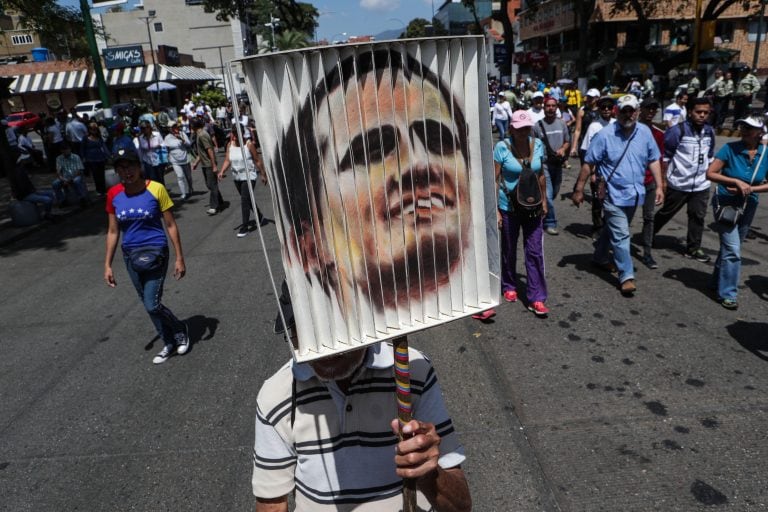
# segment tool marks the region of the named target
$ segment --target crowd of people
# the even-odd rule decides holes
[[[545,235],[559,235],[554,200],[558,194],[568,157],[579,157],[580,170],[571,198],[576,207],[584,203],[587,182],[590,190],[592,237],[596,245],[592,260],[594,267],[616,274],[619,293],[629,297],[638,290],[630,247],[631,223],[638,207],[642,212],[642,263],[651,270],[659,267],[653,255],[654,237],[685,206],[689,217],[684,255],[703,264],[712,260],[702,246],[712,184],[718,185],[710,202],[721,246],[712,273],[711,287],[723,307],[736,310],[740,263],[740,246],[748,232],[757,204],[758,194],[768,188],[764,183],[768,166],[768,159],[763,158],[768,140],[763,115],[749,109],[761,85],[751,71],[745,73],[735,89],[727,71],[717,70],[713,83],[703,88],[695,75],[679,87],[666,107],[653,95],[654,83],[630,79],[624,90],[591,88],[582,93],[570,80],[548,83],[538,80],[525,80],[514,86],[491,81],[489,92],[493,98],[490,117],[499,139],[492,152],[495,164],[502,246],[502,297],[508,302],[518,301],[516,266],[517,246],[521,231],[527,281],[526,298],[528,309],[541,318],[550,312],[546,304],[547,293],[543,247]],[[715,134],[728,113],[732,101],[740,141],[730,142],[716,152]],[[473,316],[484,321],[495,315],[494,309]],[[522,197],[533,198],[532,205],[523,204]],[[537,177],[536,183],[524,180],[529,174]]]
[[[16,167],[11,174],[12,195],[18,200],[43,205],[46,219],[55,220],[51,212],[53,207],[76,201],[84,208],[91,204],[87,181],[89,176],[98,197],[106,196],[105,170],[112,154],[118,150],[133,147],[139,153],[145,177],[166,186],[165,173],[172,169],[176,179],[180,201],[186,201],[193,193],[192,170],[200,166],[210,195],[206,213],[214,216],[227,206],[218,188],[228,168],[217,169],[215,154],[225,150],[229,161],[235,158],[229,148],[234,145],[227,131],[234,133],[233,122],[240,123],[250,156],[245,163],[251,176],[261,169],[261,158],[252,122],[245,114],[235,121],[231,102],[213,108],[202,101],[187,97],[178,111],[162,108],[154,112],[133,103],[120,107],[111,119],[92,120],[85,114],[79,114],[73,109],[69,112],[63,109],[50,115],[41,114],[41,120],[34,129],[43,141],[43,151],[37,150],[27,135],[30,127],[5,128]],[[34,166],[47,167],[54,176],[49,189],[38,190],[32,184],[28,174]],[[244,212],[252,205],[246,188],[240,185],[245,182],[253,184],[254,179],[240,180],[240,158],[227,167],[232,169]],[[254,227],[245,213],[238,236],[244,236]],[[264,218],[259,212],[258,221]]]

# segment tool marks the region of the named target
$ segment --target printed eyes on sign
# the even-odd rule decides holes
[[[368,154],[368,165],[376,165],[397,152],[398,140],[398,131],[393,125],[384,125],[379,128],[369,130],[354,137],[347,151],[342,158],[339,164],[339,173],[344,172],[352,169],[354,159],[356,158],[355,163],[364,161],[362,156]],[[448,126],[434,120],[428,119],[424,121],[416,121],[410,125],[409,133],[412,141],[419,140],[429,153],[445,156],[454,155],[458,146],[458,141]]]

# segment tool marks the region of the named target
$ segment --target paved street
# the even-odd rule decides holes
[[[768,340],[768,271],[764,263],[768,238],[768,198],[764,198],[754,224],[756,237],[745,244],[739,311],[727,311],[715,302],[705,285],[712,266],[681,257],[685,232],[684,211],[661,232],[655,254],[661,268],[649,271],[637,261],[638,294],[624,299],[617,291],[615,278],[590,267],[589,207],[573,208],[567,200],[556,203],[562,234],[545,238],[550,318],[537,320],[521,303],[502,304],[494,321],[484,324],[467,318],[411,337],[413,345],[431,355],[468,457],[465,466],[476,511],[768,511]],[[185,279],[167,282],[164,301],[190,325],[191,352],[156,366],[150,362],[161,346],[117,256],[115,267],[118,288],[110,289],[101,281],[106,217],[100,205],[41,228],[1,249],[0,281],[4,291],[0,317],[0,511],[253,511],[250,479],[255,397],[262,382],[290,357],[282,339],[270,333],[276,307],[257,233],[236,239],[240,213],[231,177],[221,187],[231,206],[217,217],[206,216],[203,178],[195,172],[196,196],[176,208],[189,273]],[[280,253],[273,223],[263,230],[269,257],[276,263]],[[267,188],[257,187],[260,206],[272,218]],[[714,257],[719,243],[709,229],[703,246]],[[561,191],[570,192],[577,169],[569,170]],[[166,175],[173,191],[178,191],[173,174]],[[632,231],[639,234],[641,221],[637,215]]]

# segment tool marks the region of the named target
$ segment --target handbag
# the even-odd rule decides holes
[[[619,159],[608,177],[606,178],[599,173],[597,173],[596,180],[596,194],[598,200],[603,201],[607,195],[607,184],[612,178],[625,156],[633,138],[637,132],[637,128],[629,138]]]
[[[142,246],[130,250],[129,254],[129,258],[131,266],[135,272],[140,273],[157,270],[161,268],[165,261],[167,248],[164,246]]]
[[[741,206],[731,205],[720,205],[719,196],[715,193],[714,206],[714,214],[716,221],[726,228],[733,228],[738,224],[744,212],[749,196],[745,196]],[[758,160],[749,183],[752,185],[757,172],[761,164],[766,152],[768,152],[768,147],[764,147],[760,157]]]

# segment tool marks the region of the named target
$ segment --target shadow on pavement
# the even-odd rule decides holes
[[[715,299],[715,292],[708,287],[711,277],[711,272],[706,272],[687,267],[677,268],[678,269],[670,268],[661,275],[665,278],[675,280],[681,283],[687,288],[695,290],[700,292],[710,299]]]
[[[201,341],[206,341],[210,340],[214,337],[220,322],[218,319],[201,315],[196,315],[180,321],[187,323],[190,342],[190,352],[195,344]],[[150,351],[154,349],[155,343],[159,341],[160,337],[156,335],[144,346],[144,351]]]
[[[752,322],[738,321],[725,327],[731,336],[744,348],[762,360],[768,361],[768,341],[765,337],[765,333],[768,328],[768,324],[761,322]]]
[[[751,275],[746,279],[745,283],[748,288],[756,295],[760,298],[764,300],[768,301],[768,277],[760,275]]]
[[[588,253],[586,254],[574,254],[565,256],[557,263],[557,267],[564,268],[570,265],[580,272],[585,272],[598,277],[613,287],[618,287],[618,280],[615,274],[607,271],[596,266],[592,263],[592,253]],[[591,230],[591,225],[589,225],[589,229]]]
[[[107,219],[104,210],[104,199],[99,199],[84,210],[76,209],[66,215],[58,216],[55,223],[47,222],[36,225],[22,237],[0,246],[0,255],[7,256],[30,250],[39,249],[62,251],[67,250],[67,240],[75,238],[91,236],[106,233]]]
[[[592,225],[584,223],[572,223],[562,228],[567,232],[577,237],[582,238],[591,238],[592,232]]]

